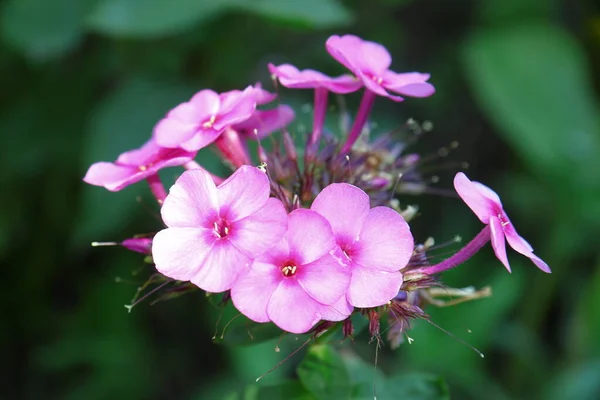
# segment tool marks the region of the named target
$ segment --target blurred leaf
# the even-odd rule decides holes
[[[544,388],[542,398],[548,400],[563,400],[567,399],[588,400],[595,400],[600,398],[600,358],[592,361],[562,370],[558,376],[552,377]]]
[[[435,375],[423,373],[409,373],[389,377],[386,384],[386,390],[390,399],[432,400],[450,400],[448,388],[443,379]]]
[[[191,27],[200,22],[214,17],[227,8],[234,0],[171,0],[167,1],[157,0],[103,0],[94,9],[87,20],[88,26],[93,30],[110,36],[138,38],[151,38],[167,36],[178,33]]]
[[[325,345],[314,345],[310,346],[304,359],[298,367],[297,373],[300,380],[306,389],[314,395],[316,399],[345,399],[349,397],[351,390],[348,372],[339,354],[331,346]]]
[[[514,24],[516,19],[528,19],[538,17],[544,18],[549,16],[557,7],[558,2],[545,0],[529,0],[525,1],[519,0],[482,0],[477,3],[480,18],[489,23],[507,23]]]
[[[473,90],[482,108],[510,143],[537,172],[548,177],[557,178],[573,187],[600,186],[598,175],[600,168],[600,141],[596,105],[583,51],[568,33],[549,25],[532,24],[519,26],[510,25],[506,27],[475,32],[466,43],[463,54],[465,68]]]
[[[120,153],[139,147],[150,138],[154,124],[171,108],[188,99],[192,91],[182,86],[136,78],[121,85],[99,104],[90,117],[90,125],[82,152],[83,167],[87,169],[94,162],[115,160]],[[143,181],[116,193],[110,192],[103,188],[84,184],[78,222],[74,234],[78,242],[108,239],[101,237],[108,232],[119,232],[131,219],[133,210],[141,208],[136,198],[141,193],[150,193]],[[117,241],[124,238],[109,238]]]
[[[57,57],[67,52],[79,43],[83,34],[83,21],[87,7],[86,1],[80,0],[9,0],[5,6],[0,20],[3,35],[7,41],[20,50],[27,56],[33,59],[47,59]]]
[[[595,275],[591,277],[582,291],[572,321],[569,325],[570,329],[571,338],[568,342],[571,352],[578,358],[586,358],[592,355],[600,357],[600,266],[597,266]]]
[[[351,13],[347,10],[336,0],[305,0],[301,1],[295,0],[240,0],[239,5],[247,10],[258,14],[287,24],[291,23],[300,26],[311,28],[324,28],[348,24],[352,19]]]
[[[315,399],[299,381],[284,381],[274,385],[260,386],[255,398],[249,399],[247,395],[244,400],[276,399],[297,400],[313,400]]]

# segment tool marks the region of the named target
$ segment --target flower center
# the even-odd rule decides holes
[[[501,223],[502,227],[504,227],[510,224],[510,223],[503,213],[498,213],[498,215],[497,215]]]
[[[221,220],[219,220],[214,222],[213,227],[213,231],[216,237],[220,239],[226,238],[229,235],[230,231],[230,227],[227,221]]]
[[[209,120],[202,125],[203,127],[207,129],[212,128],[212,127],[216,120],[216,116],[214,115],[212,115]]]
[[[290,277],[296,274],[297,268],[296,266],[290,263],[286,263],[281,269],[282,274],[286,277]]]
[[[371,79],[376,82],[376,83],[381,85],[383,81],[383,78],[382,77],[372,76],[372,78]]]

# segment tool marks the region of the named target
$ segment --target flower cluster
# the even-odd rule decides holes
[[[408,223],[415,213],[413,208],[400,209],[398,195],[428,192],[428,185],[421,172],[421,156],[408,153],[392,133],[369,139],[368,118],[377,96],[400,102],[406,97],[425,98],[435,93],[428,74],[415,72],[399,73],[390,70],[391,56],[382,45],[350,35],[330,37],[326,43],[327,52],[350,72],[334,78],[312,69],[300,70],[291,64],[267,65],[275,82],[289,89],[314,89],[313,125],[300,158],[288,126],[296,115],[287,104],[260,110],[277,96],[256,85],[219,94],[207,88],[171,110],[156,124],[151,139],[139,149],[122,153],[114,163],[100,162],[91,166],[83,181],[115,191],[145,179],[160,206],[165,227],[152,237],[131,238],[120,243],[126,248],[150,255],[158,273],[187,287],[191,285],[210,293],[223,293],[244,316],[258,323],[270,322],[291,333],[319,332],[339,323],[347,334],[353,332],[348,318],[354,313],[366,314],[372,335],[377,335],[382,314],[390,317],[389,339],[396,343],[413,318],[427,318],[422,306],[432,302],[440,273],[463,263],[490,241],[497,257],[510,272],[504,238],[514,250],[530,258],[543,272],[550,272],[550,267],[534,254],[530,245],[517,234],[496,193],[481,183],[471,181],[461,172],[454,179],[455,190],[486,227],[462,249],[438,264],[430,264],[430,243],[416,244]],[[361,104],[349,128],[337,136],[325,126],[329,93],[346,94],[363,90]],[[195,161],[197,151],[210,145],[234,171],[227,179],[213,174]],[[157,173],[160,169],[179,166],[186,169],[167,193]],[[254,158],[248,143],[275,133],[281,132],[268,150],[260,142]],[[464,291],[464,298],[475,298],[484,292]],[[411,130],[415,124],[412,120],[407,126]]]

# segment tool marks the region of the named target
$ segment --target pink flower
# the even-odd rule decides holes
[[[236,308],[249,318],[257,322],[271,321],[284,330],[293,333],[304,333],[311,329],[323,316],[326,306],[336,303],[345,294],[350,278],[349,271],[332,254],[335,247],[335,239],[329,223],[316,212],[304,209],[297,209],[288,215],[288,231],[276,246],[254,260],[249,273],[236,282],[231,291],[231,298]]]
[[[331,56],[346,67],[362,81],[367,89],[381,96],[387,97],[395,101],[402,101],[403,97],[391,95],[388,91],[395,92],[406,96],[417,97],[428,97],[436,91],[431,84],[425,81],[429,80],[430,74],[416,72],[406,73],[396,73],[390,70],[391,56],[385,47],[375,42],[365,41],[355,35],[347,35],[341,36],[333,35],[326,41],[326,47]]]
[[[344,75],[333,78],[315,70],[307,69],[300,71],[294,66],[289,64],[283,64],[278,66],[268,63],[269,71],[278,78],[280,83],[285,87],[289,88],[306,89],[310,88],[314,89],[319,88],[324,88],[332,92],[340,94],[347,94],[358,90],[363,86],[361,82],[350,75]]]
[[[152,251],[157,270],[167,276],[177,280],[190,281],[202,289],[211,292],[220,292],[230,289],[238,277],[245,274],[252,259],[263,253],[275,244],[285,232],[287,225],[286,211],[280,201],[269,197],[270,187],[267,175],[257,168],[243,165],[217,188],[208,172],[198,169],[186,171],[174,184],[161,209],[162,218],[168,228],[161,231],[154,237]]]
[[[346,296],[351,305],[362,308],[375,307],[385,304],[397,295],[403,280],[399,270],[406,266],[413,252],[414,241],[408,225],[399,213],[387,207],[376,207],[371,209],[368,195],[357,187],[344,183],[336,183],[328,186],[321,191],[310,208],[325,217],[331,224],[343,260],[352,273],[351,281]]]
[[[86,183],[98,186],[102,186],[111,191],[119,191],[127,186],[155,175],[161,169],[167,167],[180,166],[192,160],[195,156],[196,152],[190,152],[180,149],[161,148],[152,138],[138,149],[122,153],[114,163],[104,162],[99,162],[91,165],[83,179]]]
[[[142,237],[138,238],[132,238],[126,239],[120,244],[124,247],[132,251],[141,253],[146,254],[151,254],[152,244],[152,238],[147,238]]]
[[[491,242],[496,256],[504,265],[508,271],[511,271],[508,261],[505,246],[505,237],[510,246],[516,251],[530,258],[538,268],[547,273],[551,272],[549,266],[539,258],[533,254],[533,249],[527,241],[518,234],[510,220],[504,211],[499,196],[490,188],[478,182],[470,181],[464,173],[458,172],[454,179],[454,185],[457,192],[462,199],[483,223],[489,225],[491,232]]]
[[[154,135],[157,141],[161,146],[173,148],[179,147],[189,151],[195,151],[207,146],[216,140],[225,128],[233,124],[239,123],[249,118],[254,112],[257,101],[257,96],[262,96],[264,91],[251,86],[243,91],[236,90],[219,94],[211,90],[203,90],[194,95],[189,102],[182,103],[170,111],[154,128]]]

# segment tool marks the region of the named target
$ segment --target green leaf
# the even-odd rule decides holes
[[[226,9],[234,1],[230,0],[148,0],[144,1],[138,0],[103,0],[92,12],[87,20],[88,27],[93,30],[110,36],[138,38],[153,38],[173,35],[189,28],[203,21],[214,17]]]
[[[23,52],[27,57],[38,60],[48,59],[57,57],[67,52],[79,43],[83,34],[83,22],[87,6],[86,1],[78,0],[10,0],[5,6],[0,20],[2,28],[2,33],[6,41]]]
[[[304,359],[298,367],[297,372],[300,381],[308,391],[312,393],[316,399],[347,399],[350,397],[351,389],[348,372],[340,356],[331,346],[325,345],[315,345],[310,347]]]
[[[313,400],[315,399],[299,381],[294,381],[290,380],[288,381],[284,381],[277,384],[259,387],[259,389],[255,399],[275,399],[298,400]]]
[[[170,109],[190,97],[192,91],[183,87],[138,78],[124,83],[99,104],[91,116],[89,128],[82,153],[82,174],[94,162],[115,160],[120,153],[139,147],[151,137],[152,127]],[[116,193],[110,192],[103,188],[84,184],[78,221],[74,234],[78,242],[97,240],[109,240],[101,236],[109,232],[118,232],[133,218],[132,211],[143,209],[136,200],[137,196],[150,193],[144,182],[139,182]],[[119,240],[125,238],[109,238]]]
[[[245,0],[238,3],[244,9],[286,24],[290,23],[304,27],[317,29],[345,25],[352,21],[352,14],[337,1],[333,0],[305,0],[301,1],[295,0]]]
[[[437,400],[450,399],[448,388],[443,379],[435,375],[423,373],[408,373],[406,374],[401,374],[388,378],[386,385],[386,390],[390,399],[433,400]]]
[[[600,138],[597,115],[597,107],[592,90],[586,58],[579,44],[566,32],[550,25],[536,24],[517,26],[512,24],[505,27],[475,32],[465,45],[463,55],[465,68],[473,90],[480,105],[505,138],[537,172],[551,179],[558,179],[574,187],[600,187],[597,172],[600,168]]]

